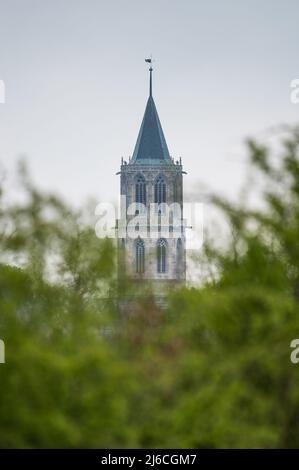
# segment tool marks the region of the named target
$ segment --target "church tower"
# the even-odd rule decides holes
[[[183,216],[183,169],[181,159],[177,162],[170,156],[153,97],[152,72],[151,59],[146,59],[150,64],[149,94],[144,115],[133,154],[127,162],[122,159],[120,171],[121,217],[117,224],[119,255],[119,276],[124,275],[137,282],[150,282],[159,289],[168,286],[181,285],[185,282],[186,274],[185,249],[185,226]]]

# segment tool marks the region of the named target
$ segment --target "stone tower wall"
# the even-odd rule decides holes
[[[170,233],[169,237],[163,236],[163,232],[155,238],[140,236],[144,242],[145,250],[145,269],[143,274],[136,273],[135,246],[136,240],[127,236],[119,238],[119,249],[122,254],[123,265],[122,268],[130,278],[157,281],[172,281],[182,283],[185,279],[186,268],[185,263],[185,230],[182,223],[179,233]],[[146,205],[149,213],[151,203],[154,203],[154,187],[156,178],[162,174],[166,182],[166,203],[169,205],[175,202],[180,204],[182,209],[183,201],[183,189],[182,164],[156,164],[151,165],[131,164],[121,164],[121,195],[126,197],[126,210],[133,203],[135,203],[135,187],[136,177],[141,174],[144,178],[146,183]],[[165,239],[167,243],[166,273],[158,273],[157,268],[157,242],[160,237]],[[182,240],[181,253],[177,249],[178,238]],[[121,214],[128,221],[133,219],[136,215],[129,216]],[[148,222],[146,228],[144,229],[149,230]],[[140,234],[136,231],[136,237]]]

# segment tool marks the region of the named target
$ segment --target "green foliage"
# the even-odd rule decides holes
[[[217,274],[198,287],[183,288],[169,294],[167,310],[160,310],[149,290],[133,301],[128,301],[135,289],[126,279],[120,287],[116,284],[114,247],[110,241],[97,239],[91,226],[81,223],[81,214],[74,213],[57,197],[42,194],[35,189],[23,169],[24,204],[2,205],[0,212],[1,235],[0,296],[0,336],[6,343],[6,364],[0,366],[0,447],[210,447],[299,447],[299,367],[290,362],[290,341],[299,336],[299,157],[299,131],[295,128],[282,143],[281,154],[277,164],[271,149],[252,141],[247,144],[252,165],[262,174],[265,185],[263,209],[254,210],[214,198],[231,227],[231,236],[224,248],[216,249],[211,242],[206,242],[200,263],[213,263]],[[125,317],[117,311],[117,304],[130,308],[130,315]]]

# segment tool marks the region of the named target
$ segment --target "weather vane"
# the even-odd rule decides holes
[[[152,65],[152,64],[154,61],[153,57],[152,59],[152,55],[151,53],[150,58],[146,58],[145,61],[146,62],[150,64],[151,64],[150,67],[149,71],[150,70],[151,71],[153,70]]]
[[[153,57],[152,59],[152,55],[151,53],[150,58],[146,58],[145,61],[145,62],[150,64],[150,69],[149,67],[150,75],[150,96],[152,96],[152,70],[153,72],[152,64],[154,61]]]

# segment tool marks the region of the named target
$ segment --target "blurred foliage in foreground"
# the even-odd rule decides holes
[[[216,197],[214,201],[230,223],[231,235],[225,247],[217,250],[211,242],[206,242],[200,262],[213,267],[212,274],[201,287],[181,289],[171,294],[167,311],[161,311],[150,298],[143,298],[128,321],[119,320],[116,305],[117,291],[113,247],[108,240],[97,240],[92,227],[79,223],[80,215],[72,213],[57,197],[43,195],[33,187],[25,173],[23,179],[26,195],[22,204],[1,205],[0,335],[6,344],[6,364],[0,366],[0,447],[210,447],[299,447],[299,367],[290,362],[290,341],[299,336],[299,132],[295,128],[282,142],[280,155],[276,160],[269,149],[254,142],[247,142],[251,163],[262,175],[265,186],[262,209],[254,210],[232,204]],[[111,326],[115,334],[102,335]]]

